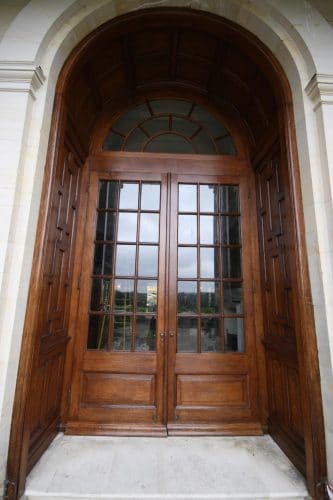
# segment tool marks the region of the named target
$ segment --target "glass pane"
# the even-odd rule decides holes
[[[90,309],[96,311],[101,311],[108,312],[110,308],[110,287],[111,281],[107,279],[98,279],[95,278],[92,280],[91,299]]]
[[[114,316],[113,323],[113,337],[112,350],[123,350],[130,351],[131,347],[132,320],[130,316],[120,316],[116,315],[118,316]]]
[[[136,245],[117,245],[116,268],[116,276],[133,276],[135,272],[135,259]]]
[[[154,117],[144,122],[143,127],[148,133],[148,134],[152,136],[156,134],[157,133],[165,132],[169,130],[169,116],[163,116],[159,117]]]
[[[197,278],[197,249],[193,248],[179,247],[178,250],[178,274],[180,278]]]
[[[197,313],[197,281],[178,281],[178,313]]]
[[[218,216],[209,216],[203,215],[205,216],[200,216],[200,244],[217,244],[219,241],[218,220]]]
[[[109,182],[107,181],[100,181],[99,200],[99,208],[106,208],[107,198],[107,191]]]
[[[178,234],[178,240],[180,244],[197,244],[197,217],[193,215],[179,215]]]
[[[136,344],[135,351],[156,351],[156,316],[136,316]]]
[[[198,129],[198,124],[193,122],[188,119],[175,117],[172,117],[172,130],[173,130],[182,134],[188,137],[191,137]]]
[[[102,149],[105,151],[117,151],[121,150],[122,145],[123,141],[123,137],[120,135],[116,133],[111,130],[107,136],[106,136]]]
[[[113,245],[100,245],[96,244],[95,247],[93,274],[99,275],[101,274],[110,275],[112,274],[113,258]]]
[[[200,212],[218,212],[219,207],[218,206],[218,185],[200,185]]]
[[[219,248],[204,248],[200,247],[200,274],[201,278],[219,278]]]
[[[137,234],[137,213],[119,213],[118,230],[118,241],[135,242]]]
[[[146,134],[139,128],[136,128],[131,132],[126,141],[123,149],[126,151],[142,151],[145,143],[148,139]]]
[[[96,236],[96,240],[102,240],[113,241],[115,240],[116,220],[116,214],[112,212],[99,212],[97,219]]]
[[[201,130],[200,132],[193,137],[192,141],[196,150],[197,154],[217,154],[217,152],[215,148],[215,146],[211,138],[206,132],[205,130]]]
[[[114,300],[113,311],[130,312],[133,310],[134,288],[134,280],[116,279],[114,285]]]
[[[241,248],[223,248],[223,278],[241,278],[242,273],[241,266]]]
[[[125,183],[125,182],[120,184],[120,194],[119,209],[138,209],[138,187],[139,187],[138,183]]]
[[[137,312],[156,312],[157,308],[157,281],[153,280],[138,280],[137,285]]]
[[[141,210],[159,210],[160,206],[160,185],[158,184],[142,183],[141,202]]]
[[[191,109],[192,103],[189,101],[174,99],[165,99],[161,100],[151,100],[150,103],[154,114],[167,113],[172,113],[184,115],[187,115]]]
[[[233,155],[237,152],[236,151],[234,144],[230,136],[231,135],[227,135],[217,140],[216,141],[218,147],[219,153],[225,155]]]
[[[239,212],[239,190],[238,186],[229,185],[220,186],[221,200],[221,212]]]
[[[243,310],[242,289],[242,284],[235,282],[223,282],[224,298],[224,314],[242,314]]]
[[[201,352],[217,352],[221,351],[220,323],[220,318],[202,318],[201,323]]]
[[[212,314],[219,313],[220,307],[220,284],[217,282],[200,282],[201,312],[203,314]]]
[[[109,316],[103,315],[90,315],[89,322],[88,332],[87,349],[95,349],[104,350],[107,348],[107,344],[109,324]]]
[[[177,352],[197,352],[197,319],[195,318],[179,317],[178,320],[177,346]]]
[[[158,246],[139,246],[139,255],[138,276],[158,276]]]
[[[179,184],[179,212],[197,212],[197,186],[193,185]]]
[[[224,327],[225,347],[225,351],[230,352],[230,351],[235,352],[244,352],[245,348],[244,347],[243,318],[224,318]]]
[[[238,216],[222,216],[222,226],[223,244],[240,244],[240,221]]]
[[[99,208],[105,208],[114,209],[117,207],[118,199],[118,195],[119,185],[118,181],[100,181]]]
[[[165,133],[155,137],[145,146],[144,151],[157,153],[160,152],[165,152],[186,154],[187,153],[191,154],[195,152],[194,151],[191,143],[183,137],[172,133]]]
[[[159,214],[145,213],[141,213],[140,222],[140,242],[158,242],[159,238]]]
[[[192,112],[191,117],[199,122],[211,135],[215,137],[220,136],[226,133],[226,130],[222,123],[218,120],[207,110],[196,105]]]
[[[126,112],[114,123],[113,127],[116,131],[126,135],[134,126],[150,116],[150,113],[146,103],[143,103],[130,110]]]

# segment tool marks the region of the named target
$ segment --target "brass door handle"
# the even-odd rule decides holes
[[[169,335],[170,337],[174,337],[174,332],[170,332]]]
[[[164,340],[165,335],[162,331],[160,334],[160,341],[163,342]]]

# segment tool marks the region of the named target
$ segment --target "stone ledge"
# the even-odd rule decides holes
[[[314,104],[314,110],[316,110],[320,105],[325,104],[333,104],[333,75],[329,74],[314,74],[313,76],[305,88],[305,91],[310,98]]]
[[[36,66],[34,62],[16,61],[0,61],[0,92],[28,92],[35,100],[37,90],[42,86],[46,78],[41,67],[40,66]]]

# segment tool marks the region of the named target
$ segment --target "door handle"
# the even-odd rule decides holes
[[[165,335],[162,331],[160,334],[160,341],[163,342],[165,337]]]
[[[174,337],[174,332],[170,332],[169,335],[170,337]]]

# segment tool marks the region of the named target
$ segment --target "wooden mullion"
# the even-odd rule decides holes
[[[113,258],[111,279],[110,296],[110,309],[112,313],[113,311],[114,303],[114,299],[115,293],[114,294],[115,278],[115,274],[117,254],[117,237],[118,233],[119,211],[120,193],[119,184],[120,180],[117,180],[118,186],[117,192],[116,209],[115,232],[114,231],[115,237],[115,241],[113,244]],[[114,315],[112,314],[110,317],[109,327],[108,344],[108,351],[112,351],[114,329],[113,325],[114,321]],[[108,197],[109,195],[109,189],[108,191]]]

